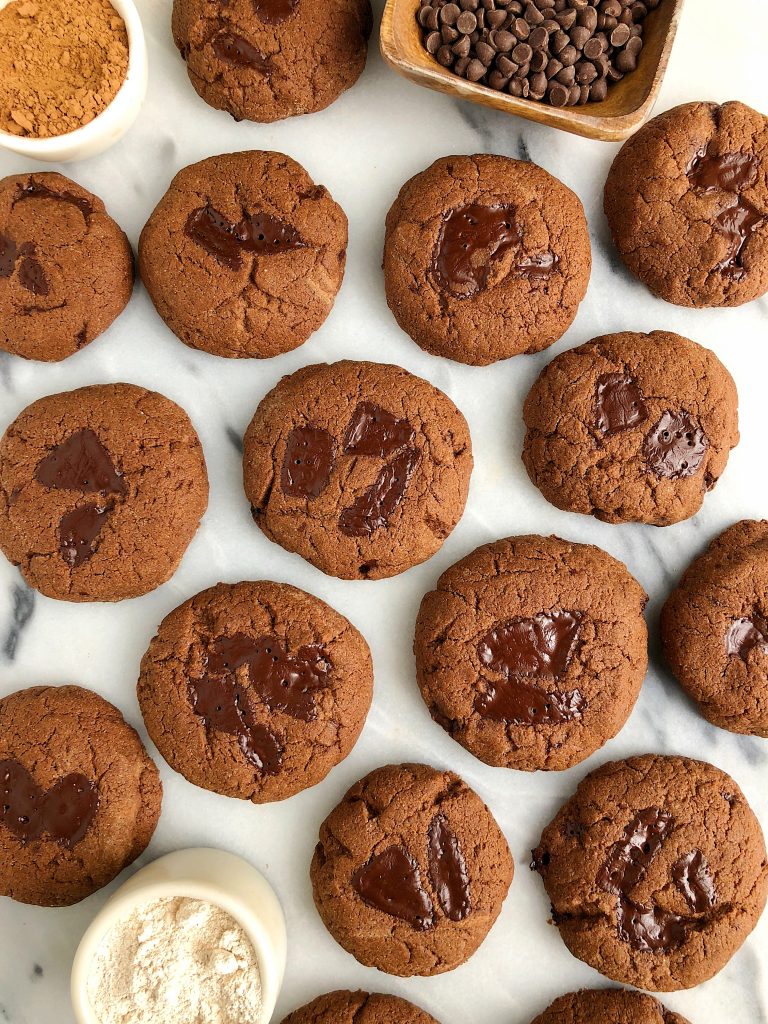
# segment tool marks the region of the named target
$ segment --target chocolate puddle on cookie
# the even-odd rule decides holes
[[[471,913],[471,899],[469,875],[463,852],[458,839],[448,823],[443,813],[436,815],[430,823],[428,830],[428,862],[430,878],[443,914],[451,921],[461,921]]]
[[[80,211],[84,219],[88,222],[93,213],[93,206],[91,200],[85,197],[80,197],[69,191],[55,191],[46,185],[31,179],[26,186],[21,186],[11,205],[15,207],[20,202],[33,199],[46,199],[71,205]]]
[[[430,930],[434,925],[434,913],[431,899],[423,884],[419,867],[414,858],[400,845],[392,845],[370,859],[353,873],[351,880],[352,887],[367,905],[404,921],[417,931]]]
[[[244,212],[240,221],[235,224],[209,204],[190,212],[185,225],[185,235],[220,262],[234,271],[242,266],[242,253],[251,253],[257,256],[266,256],[306,248],[306,244],[296,229],[282,219],[263,212],[250,214]]]
[[[676,412],[666,411],[645,437],[643,451],[651,471],[660,477],[670,479],[682,479],[693,475],[698,471],[709,447],[709,442],[703,429],[687,412],[681,411]]]
[[[391,517],[404,499],[406,490],[420,458],[419,449],[407,447],[381,468],[373,484],[349,506],[342,510],[339,517],[339,530],[347,536],[369,536],[377,530],[387,526]]]
[[[273,25],[282,23],[290,17],[296,10],[300,0],[252,0],[254,11],[257,17],[264,23]]]
[[[0,278],[9,278],[13,275],[18,262],[18,277],[20,285],[35,295],[46,296],[49,292],[49,282],[42,266],[36,257],[36,249],[34,244],[30,242],[23,243],[20,247],[10,236],[0,234]]]
[[[597,380],[595,401],[596,409],[595,425],[605,435],[611,435],[631,429],[648,419],[648,411],[641,390],[636,380],[627,373],[614,372],[601,375]]]
[[[7,759],[0,761],[0,822],[24,844],[40,839],[46,834],[57,843],[71,849],[83,839],[98,809],[99,797],[97,785],[80,773],[72,773],[60,778],[46,791],[36,783],[25,766],[16,760]]]
[[[311,499],[318,497],[328,485],[334,461],[335,440],[326,429],[308,425],[293,428],[288,436],[281,471],[281,487],[287,496]]]
[[[411,442],[416,434],[408,419],[400,419],[380,406],[367,401],[358,404],[353,413],[343,439],[343,450],[345,454],[351,454],[385,458]]]
[[[266,76],[271,73],[271,58],[263,53],[247,39],[236,32],[224,30],[218,33],[213,39],[211,45],[216,57],[226,63],[260,72]]]

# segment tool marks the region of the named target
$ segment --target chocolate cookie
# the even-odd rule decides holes
[[[650,121],[626,142],[614,160],[605,185],[604,208],[616,246],[626,266],[656,294],[669,302],[688,307],[737,306],[768,292],[768,118],[740,102],[729,102],[721,106],[703,101],[677,106]]]
[[[268,122],[324,109],[355,83],[365,67],[368,40],[373,26],[370,0],[188,0],[173,0],[172,36],[187,66],[190,81],[200,96],[212,107],[228,111],[237,120]]]
[[[266,358],[300,346],[323,323],[330,312],[343,277],[347,242],[347,217],[323,186],[316,186],[302,166],[282,153],[250,151],[212,157],[181,169],[143,228],[139,242],[139,270],[155,307],[170,329],[186,344],[219,356]]]
[[[131,384],[104,384],[44,397],[26,408],[9,427],[0,441],[0,549],[20,570],[28,584],[49,597],[72,601],[113,601],[139,596],[156,588],[172,576],[195,533],[207,504],[208,482],[201,444],[185,412],[166,397]]]
[[[0,350],[40,361],[59,361],[86,346],[108,327],[129,302],[134,282],[133,254],[127,237],[106,211],[103,201],[63,175],[51,171],[8,176],[0,181]]]
[[[647,755],[606,764],[586,777],[542,834],[539,848],[534,851],[532,867],[540,873],[552,903],[552,917],[571,953],[613,980],[654,991],[669,991],[693,987],[717,974],[740,947],[763,911],[768,883],[765,844],[760,826],[738,786],[730,777],[710,764],[678,756]]]
[[[392,995],[356,991],[338,990],[319,997],[285,1017],[282,1024],[437,1024],[434,1018],[410,1002]]]
[[[283,799],[318,783],[352,750],[364,723],[372,699],[373,671],[368,644],[350,622],[319,599],[286,584],[259,581],[217,585],[198,594],[165,616],[142,661],[137,694],[149,735],[169,765],[194,784],[221,794],[259,803]]]
[[[471,442],[465,418],[441,390],[397,366],[367,362],[345,361],[304,367],[283,380],[260,402],[244,440],[244,484],[255,522],[270,539],[299,554],[326,573],[346,579],[376,579],[396,575],[434,555],[463,514],[472,466]]]
[[[632,991],[613,989],[591,989],[567,994],[555,1000],[543,1013],[536,1017],[532,1024],[690,1024],[685,1018],[668,1010],[653,997]]]
[[[592,263],[589,236],[581,200],[561,182],[536,165],[495,155],[442,157],[404,185],[387,216],[383,266],[388,303],[400,327],[428,352],[473,365],[484,365],[522,353],[538,352],[558,340],[571,324],[587,288]]]
[[[336,941],[361,963],[398,976],[435,975],[458,967],[478,949],[498,916],[512,880],[514,867],[507,843],[491,813],[478,796],[456,774],[417,764],[389,765],[372,772],[355,784],[322,824],[310,871],[315,903],[322,920]]]
[[[714,487],[726,466],[730,450],[738,443],[738,397],[732,377],[713,352],[681,336],[662,330],[647,335],[629,332],[603,336],[558,356],[542,371],[525,401],[523,413],[527,430],[522,457],[531,480],[551,503],[564,510],[588,514],[609,523],[636,522],[665,526],[690,518],[700,509],[706,492]]]
[[[417,621],[414,647],[419,688],[434,720],[467,749],[489,765],[527,770],[565,770],[589,756],[622,728],[637,699],[647,667],[647,629],[642,615],[647,597],[625,566],[597,547],[571,543],[555,537],[522,536],[483,545],[443,573],[435,589],[423,597]]]
[[[665,604],[661,614],[661,634],[667,660],[683,687],[698,704],[703,715],[714,724],[734,732],[768,737],[768,521],[742,521],[732,526],[713,542],[705,554],[694,560]]]
[[[0,700],[0,893],[20,902],[44,906],[70,906],[104,886],[143,852],[153,835],[160,814],[162,789],[157,768],[148,756],[138,736],[116,708],[95,693],[77,686],[40,686],[18,691]]]

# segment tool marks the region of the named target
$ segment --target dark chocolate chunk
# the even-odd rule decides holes
[[[371,402],[362,402],[355,409],[344,436],[343,447],[344,454],[350,454],[386,458],[413,440],[415,432],[410,423],[405,419],[399,419],[383,408]]]
[[[234,271],[242,266],[242,253],[249,253],[264,256],[305,248],[305,244],[298,231],[281,219],[262,212],[251,214],[245,213],[239,222],[235,223],[209,205],[190,212],[185,227],[186,235],[218,261]]]
[[[428,831],[428,861],[430,878],[442,911],[449,920],[461,921],[471,913],[471,900],[470,883],[465,858],[459,842],[443,814],[438,814],[431,820]]]
[[[372,485],[349,506],[341,511],[339,518],[339,530],[348,536],[367,536],[388,525],[390,518],[402,501],[406,490],[420,457],[418,449],[408,446],[383,466]]]
[[[35,472],[35,479],[46,488],[74,490],[83,493],[126,494],[127,485],[123,474],[116,469],[111,457],[94,431],[88,427],[76,432],[52,450],[38,465]]]
[[[671,479],[682,479],[695,474],[700,467],[709,447],[709,442],[702,427],[685,411],[672,412],[667,410],[647,435],[644,444],[644,453],[651,471],[660,477]]]
[[[227,63],[255,70],[267,75],[271,72],[271,60],[243,36],[232,31],[222,31],[213,38],[212,45],[213,51],[218,58]]]
[[[307,425],[294,428],[288,436],[281,472],[281,486],[284,493],[292,497],[315,498],[320,495],[328,484],[333,466],[335,442],[331,434],[323,428]]]
[[[431,899],[423,885],[418,865],[412,856],[400,845],[393,845],[373,856],[352,874],[351,884],[362,900],[373,908],[405,921],[416,931],[424,931],[434,927],[434,913]]]
[[[641,391],[636,381],[626,373],[615,372],[601,375],[597,380],[596,399],[596,427],[602,432],[609,435],[633,428],[648,419],[648,411]]]
[[[71,773],[61,778],[47,791],[38,786],[25,766],[14,760],[0,760],[0,822],[25,845],[29,842],[42,839],[46,833],[54,841],[70,849],[77,845],[84,837],[98,809],[99,797],[97,785],[81,773]]]

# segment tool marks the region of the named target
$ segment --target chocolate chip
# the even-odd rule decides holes
[[[568,44],[558,55],[559,59],[566,67],[576,63],[580,55],[578,50],[573,46]]]
[[[454,72],[458,75],[464,76],[467,67],[471,59],[467,56],[465,57],[459,57],[453,67]]]
[[[583,50],[584,46],[591,36],[591,33],[589,29],[580,25],[578,25],[570,30],[570,38],[571,44],[579,50]]]
[[[593,83],[590,90],[590,99],[594,102],[600,102],[606,98],[608,90],[608,84],[605,78],[600,78]]]
[[[440,9],[440,19],[444,25],[454,26],[461,13],[461,10],[459,6],[453,3],[449,3]]]
[[[527,40],[530,34],[531,29],[527,21],[522,18],[518,18],[511,24],[510,28],[518,40],[523,41]]]
[[[615,60],[615,66],[618,71],[625,73],[633,71],[636,67],[637,61],[633,52],[625,49],[618,54]]]
[[[530,95],[535,99],[540,99],[545,95],[547,88],[547,79],[542,70],[531,75],[529,80],[530,84]]]
[[[577,19],[579,25],[588,29],[591,34],[595,32],[597,25],[598,14],[594,7],[588,7],[577,13]]]
[[[458,58],[468,58],[471,50],[471,43],[468,36],[462,36],[453,44],[452,51]]]
[[[446,45],[442,45],[438,50],[435,56],[438,62],[443,66],[448,67],[453,63],[454,55],[451,48]]]
[[[599,58],[603,51],[603,46],[600,40],[596,37],[592,37],[584,44],[583,52],[585,57],[591,60]]]
[[[535,50],[543,50],[547,45],[549,41],[549,35],[545,28],[540,26],[531,31],[528,42],[530,46]]]
[[[529,25],[534,26],[541,24],[544,20],[544,18],[540,11],[532,4],[529,3],[526,8],[524,16]]]
[[[425,47],[430,54],[435,55],[442,45],[442,41],[440,32],[435,31],[426,36],[425,41]]]
[[[442,42],[450,44],[456,41],[460,36],[459,32],[454,28],[447,25],[443,25],[440,31]],[[426,49],[429,49],[428,45]]]
[[[504,76],[499,70],[492,70],[488,77],[488,85],[492,88],[501,91],[505,89],[509,81],[509,78]]]
[[[586,61],[579,61],[576,66],[576,81],[581,85],[590,85],[598,76],[598,72],[594,65]]]
[[[466,71],[466,77],[469,81],[476,82],[480,80],[486,73],[486,67],[479,59],[472,59],[468,65]]]
[[[543,72],[548,64],[548,56],[546,50],[539,50],[533,54],[530,63],[531,72],[536,73]]]
[[[552,78],[563,68],[562,62],[553,57],[549,61],[545,69],[545,74],[548,80]]]
[[[456,27],[462,34],[470,34],[477,28],[477,19],[475,14],[470,11],[463,11],[456,21]]]
[[[564,11],[560,12],[555,15],[555,19],[562,30],[566,31],[574,25],[577,19],[577,11],[573,9],[569,9]]]
[[[555,76],[556,81],[564,85],[569,88],[575,81],[575,66],[569,66],[567,67],[563,67]]]
[[[569,91],[567,87],[558,82],[550,82],[547,91],[550,103],[556,107],[563,107],[568,103]]]
[[[477,43],[475,50],[478,58],[486,68],[493,62],[496,55],[496,50],[490,45],[482,41]]]
[[[520,65],[524,64],[529,62],[533,53],[532,48],[526,43],[520,43],[512,50],[512,59]]]
[[[570,44],[570,39],[567,33],[561,30],[560,30],[554,34],[551,43],[551,48],[554,55],[557,55]]]
[[[500,29],[505,23],[507,16],[504,11],[494,10],[487,12],[486,18],[486,22],[491,29]]]
[[[496,66],[499,71],[504,77],[509,78],[513,76],[518,71],[518,65],[513,62],[507,57],[504,55],[497,56]]]

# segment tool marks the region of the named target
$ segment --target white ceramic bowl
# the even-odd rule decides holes
[[[254,947],[260,969],[262,992],[262,1016],[259,1024],[266,1024],[272,1016],[282,983],[286,959],[286,933],[284,916],[276,894],[262,874],[240,857],[221,850],[210,848],[194,848],[174,852],[159,858],[140,870],[118,889],[88,927],[76,951],[71,976],[71,999],[78,1024],[100,1024],[89,1002],[87,986],[90,967],[101,941],[112,926],[139,905],[167,897],[186,897],[200,899],[221,907],[241,925]]]
[[[147,85],[147,49],[141,21],[133,0],[109,0],[125,22],[129,45],[129,60],[126,78],[115,97],[105,110],[85,126],[61,136],[40,139],[14,135],[0,131],[0,146],[32,159],[48,162],[63,162],[84,159],[104,151],[120,139],[134,122],[145,97]],[[0,9],[6,6],[12,0],[0,0]]]

